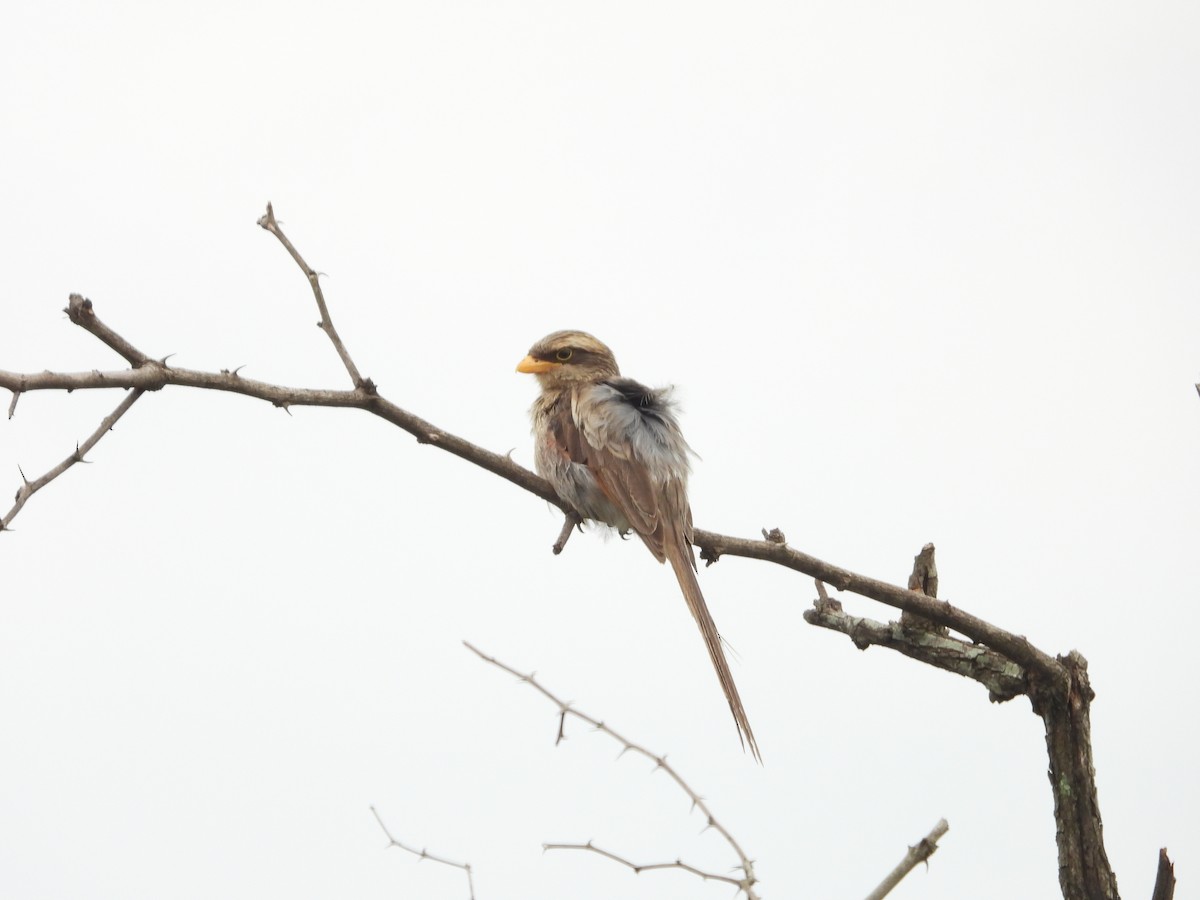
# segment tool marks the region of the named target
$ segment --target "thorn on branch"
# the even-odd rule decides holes
[[[8,410],[8,419],[12,420],[21,392],[19,391],[13,391],[12,396]]]

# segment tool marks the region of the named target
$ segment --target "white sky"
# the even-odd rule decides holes
[[[1184,884],[1200,859],[1194,645],[1198,626],[1200,379],[1200,12],[1190,3],[759,3],[95,4],[13,4],[0,39],[0,369],[118,369],[122,361],[58,312],[76,290],[139,349],[188,365],[314,388],[348,386],[300,272],[256,222],[268,199],[324,282],[334,317],[360,367],[392,401],[482,445],[532,464],[526,412],[536,385],[512,369],[534,340],[559,327],[584,327],[612,345],[627,375],[680,387],[687,436],[700,455],[691,496],[698,526],[745,537],[778,525],[794,546],[867,574],[902,581],[923,542],[936,542],[943,597],[1058,654],[1077,647],[1091,662],[1096,764],[1109,853],[1126,897],[1148,896],[1158,847],[1169,846]],[[593,840],[643,863],[682,858],[722,872],[736,861],[662,776],[577,726],[557,749],[553,707],[460,647],[467,638],[672,759],[757,861],[765,897],[860,897],[943,815],[952,826],[929,870],[913,873],[896,898],[1057,897],[1057,863],[1042,728],[1025,699],[993,707],[980,686],[805,625],[811,581],[765,565],[730,558],[701,575],[767,764],[745,757],[674,578],[636,543],[578,535],[560,559],[548,552],[560,523],[542,502],[359,412],[299,409],[289,416],[255,400],[174,389],[144,398],[80,466],[36,496],[0,541],[0,894],[24,898],[465,897],[461,874],[385,850],[370,803],[399,838],[475,865],[478,898],[728,897],[729,890],[672,871],[635,876],[596,856],[541,853],[541,842]],[[0,490],[47,470],[93,430],[117,394],[27,395],[0,429]],[[846,597],[851,612],[888,620],[895,611]]]

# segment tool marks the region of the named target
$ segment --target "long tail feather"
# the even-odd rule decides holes
[[[762,760],[758,747],[731,673],[716,626],[709,612],[697,579],[690,549],[681,541],[668,541],[665,550],[689,607],[702,633],[713,665],[728,702],[744,749],[747,744],[756,760],[761,764]]]

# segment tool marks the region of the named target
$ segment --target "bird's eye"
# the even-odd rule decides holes
[[[568,348],[561,349],[556,352],[555,356],[558,361],[563,362],[568,361],[572,356],[572,349]]]

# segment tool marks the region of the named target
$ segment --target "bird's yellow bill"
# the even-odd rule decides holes
[[[516,371],[521,373],[540,374],[548,372],[555,368],[559,367],[561,363],[535,359],[532,355],[528,355],[516,366]]]

